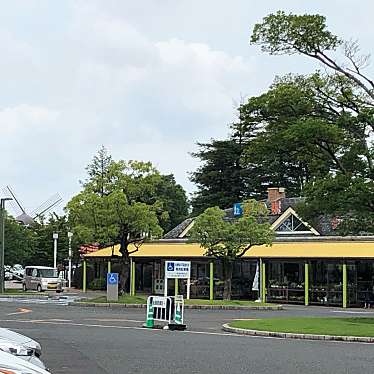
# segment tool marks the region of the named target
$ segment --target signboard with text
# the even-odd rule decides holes
[[[190,278],[191,268],[191,262],[189,261],[166,261],[165,264],[165,278],[169,278],[188,279]]]

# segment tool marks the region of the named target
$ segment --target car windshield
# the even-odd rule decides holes
[[[40,269],[39,272],[40,277],[51,278],[57,278],[58,276],[57,270],[53,269]]]

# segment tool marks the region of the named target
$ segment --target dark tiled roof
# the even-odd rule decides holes
[[[188,226],[194,219],[195,218],[189,218],[185,220],[177,226],[164,235],[163,239],[174,239],[179,238],[179,237],[181,234]]]
[[[306,200],[302,197],[296,197],[292,198],[282,198],[280,206],[281,208],[281,214],[269,214],[269,223],[272,224],[276,221],[279,216],[290,207],[294,208],[300,203],[304,202]],[[164,239],[178,239],[182,233],[195,218],[188,218],[180,224],[166,234],[165,233]],[[320,231],[320,227],[316,228],[321,234],[330,235],[334,235],[334,233],[331,233],[331,220],[325,222],[322,226],[324,230]],[[225,220],[233,220],[238,218],[234,216],[234,208],[228,208],[223,211],[225,211]],[[267,200],[263,200],[269,210],[271,210],[271,203]]]

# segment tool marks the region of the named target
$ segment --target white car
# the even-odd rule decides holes
[[[10,354],[2,351],[0,351],[0,374],[50,374],[50,372],[35,365],[31,363],[21,359],[16,356]]]
[[[10,341],[18,344],[21,345],[26,348],[32,350],[34,355],[38,357],[40,357],[41,353],[41,346],[39,343],[32,339],[28,337],[7,329],[5,328],[0,328],[0,339]]]
[[[19,358],[35,365],[42,369],[46,369],[45,365],[44,364],[35,354],[33,349],[28,348],[25,346],[16,342],[4,339],[0,339],[0,351],[6,352],[18,357]]]

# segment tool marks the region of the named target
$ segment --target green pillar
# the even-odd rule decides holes
[[[343,291],[343,308],[346,308],[347,306],[347,266],[345,262],[343,264]]]
[[[304,280],[305,299],[305,306],[308,306],[309,304],[309,265],[306,261],[305,265]]]
[[[136,291],[135,290],[135,276],[136,266],[135,261],[132,261],[131,272],[131,296],[135,296]]]
[[[86,292],[86,288],[87,278],[87,267],[86,260],[83,260],[83,292]]]
[[[262,273],[261,280],[262,286],[261,284],[262,289],[261,296],[262,296],[262,300],[261,300],[264,304],[266,301],[266,266],[265,262],[262,261]]]
[[[179,279],[175,278],[175,296],[177,296],[179,291],[179,288],[178,290],[179,286],[178,280]]]
[[[111,273],[111,262],[109,259],[107,266],[107,272],[110,273]]]
[[[213,301],[214,299],[214,265],[213,261],[211,262],[210,263],[210,301]]]

